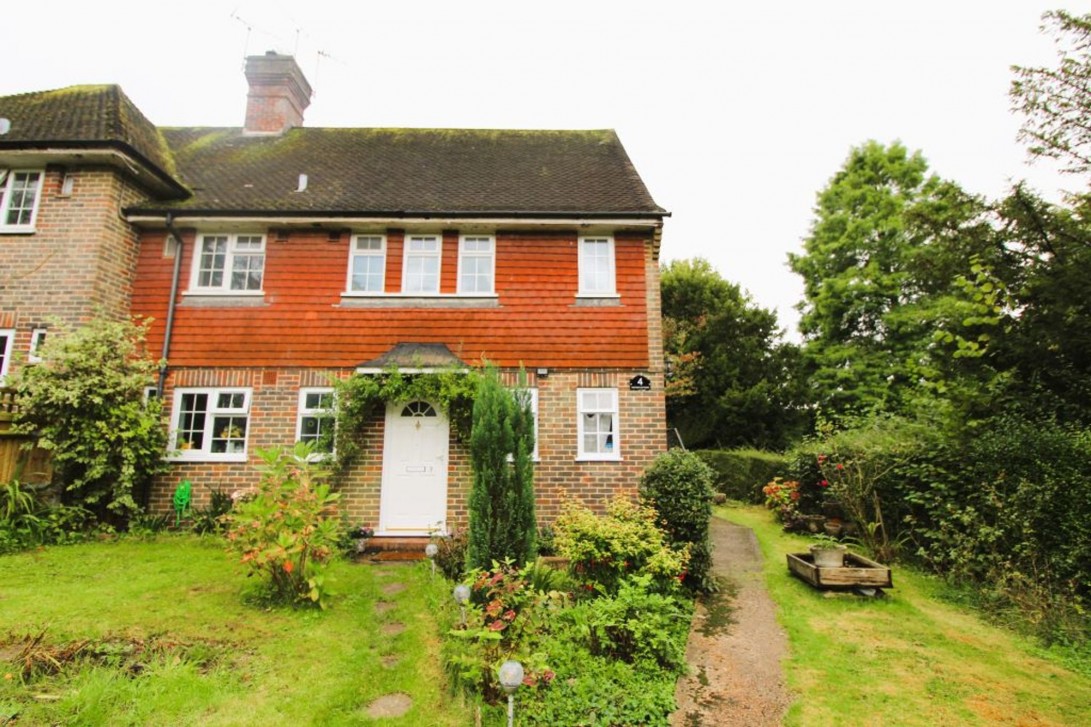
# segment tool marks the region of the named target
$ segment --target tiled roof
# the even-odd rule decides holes
[[[194,195],[179,203],[144,202],[134,212],[180,211],[225,214],[239,211],[293,215],[435,214],[492,215],[539,213],[548,215],[609,214],[661,215],[666,213],[654,202],[613,131],[541,131],[335,128],[295,128],[279,136],[244,135],[239,129],[195,128],[163,128],[162,132],[172,150],[180,179]],[[298,192],[301,174],[307,175],[306,189]]]
[[[400,342],[379,356],[369,361],[358,364],[358,368],[384,370],[392,366],[403,368],[433,368],[437,369],[466,366],[464,362],[453,353],[445,343],[420,343]]]
[[[66,144],[82,148],[113,147],[132,152],[142,160],[158,168],[159,172],[168,175],[175,173],[172,157],[158,129],[140,111],[117,85],[86,85],[0,97],[0,116],[11,121],[10,131],[0,138],[0,148],[40,148],[44,145],[57,146]]]

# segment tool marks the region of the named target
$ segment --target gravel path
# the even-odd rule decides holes
[[[750,726],[779,725],[792,699],[783,682],[781,660],[788,655],[787,638],[775,618],[775,608],[761,580],[762,559],[753,531],[714,517],[709,525],[713,549],[713,570],[721,585],[721,591],[699,603],[687,646],[687,661],[693,673],[679,680],[676,693],[679,708],[671,717],[672,727],[711,727],[715,725]]]

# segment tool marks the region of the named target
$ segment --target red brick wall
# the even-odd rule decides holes
[[[633,494],[644,469],[666,446],[661,372],[642,370],[550,371],[546,378],[529,374],[528,385],[537,387],[539,399],[539,460],[536,464],[536,487],[539,519],[546,523],[555,518],[565,497],[576,498],[599,510],[616,493]],[[171,374],[165,400],[170,405],[175,387],[212,386],[247,386],[253,389],[248,438],[249,463],[175,463],[157,482],[153,492],[153,509],[167,511],[174,488],[184,479],[191,480],[195,507],[205,506],[213,489],[235,490],[258,484],[256,449],[277,445],[291,445],[295,436],[299,388],[326,385],[331,375],[346,376],[347,370],[279,369],[183,369]],[[620,461],[577,462],[577,387],[616,387],[619,395],[619,433]],[[379,516],[384,415],[380,413],[364,428],[361,456],[339,484],[343,507],[354,523],[377,525]],[[451,527],[466,527],[467,501],[472,479],[467,449],[452,430],[449,453],[448,522]],[[639,373],[652,379],[652,391],[630,391],[628,381]],[[507,384],[515,384],[516,371],[506,373]]]
[[[135,231],[121,217],[120,210],[140,198],[138,191],[114,170],[102,168],[71,169],[68,174],[74,178],[72,195],[61,195],[62,170],[47,167],[34,234],[0,234],[0,319],[6,327],[16,327],[15,364],[26,359],[32,328],[49,324],[53,318],[73,325],[88,321],[98,310],[114,318],[126,315],[130,307],[138,248]]]

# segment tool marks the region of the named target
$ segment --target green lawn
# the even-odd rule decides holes
[[[788,683],[796,698],[785,723],[789,725],[973,725],[977,724],[1072,725],[1091,723],[1091,677],[1065,669],[1058,659],[1045,658],[1032,641],[990,625],[981,615],[943,600],[944,585],[933,578],[898,566],[893,570],[894,587],[885,599],[867,599],[851,595],[827,596],[789,575],[784,555],[806,550],[807,539],[783,533],[768,511],[757,507],[720,508],[716,515],[754,529],[766,559],[765,578],[790,642],[791,656],[786,663]]]
[[[331,570],[336,595],[329,611],[266,609],[242,597],[249,583],[219,542],[184,536],[165,536],[150,542],[131,540],[59,547],[0,558],[0,725],[15,714],[18,725],[244,725],[371,724],[367,706],[379,696],[397,691],[411,696],[413,706],[404,717],[381,720],[384,725],[465,725],[473,723],[472,708],[448,696],[438,657],[439,647],[431,606],[446,597],[442,579],[431,580],[424,564],[371,566],[336,563]],[[14,658],[28,637],[45,630],[44,646],[54,649],[91,639],[92,643],[56,675],[38,675],[25,680]]]

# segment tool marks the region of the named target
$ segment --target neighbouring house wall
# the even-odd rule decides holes
[[[542,378],[531,371],[526,374],[526,383],[538,391],[539,458],[535,468],[536,498],[541,522],[553,521],[566,498],[577,499],[600,511],[614,494],[634,495],[642,471],[666,448],[661,373],[642,369],[577,371],[554,369]],[[192,482],[194,507],[207,505],[212,489],[230,491],[255,486],[259,480],[257,449],[278,445],[290,446],[295,440],[299,388],[327,386],[331,376],[350,376],[349,370],[251,368],[247,369],[180,369],[171,374],[164,398],[169,410],[175,387],[249,387],[252,391],[247,448],[247,463],[191,462],[173,464],[170,471],[156,481],[152,495],[152,510],[169,511],[172,492],[184,478]],[[380,412],[362,431],[362,453],[337,486],[342,494],[342,507],[353,523],[378,524],[381,487],[384,419]],[[581,387],[616,388],[619,396],[618,433],[621,461],[577,462],[577,389]],[[467,526],[467,498],[473,481],[467,448],[452,429],[449,454],[447,519],[450,528]],[[630,391],[628,381],[639,373],[652,380],[651,391]],[[510,370],[503,375],[508,384],[515,385],[519,373]]]
[[[136,231],[120,216],[120,210],[140,198],[139,191],[111,168],[69,169],[67,173],[74,179],[72,195],[61,195],[63,171],[49,166],[46,171],[38,212],[35,232],[27,234],[0,234],[0,329],[11,328],[16,330],[13,364],[25,362],[33,328],[48,327],[56,320],[71,325],[84,323],[99,312],[116,319],[129,314],[138,249]]]

